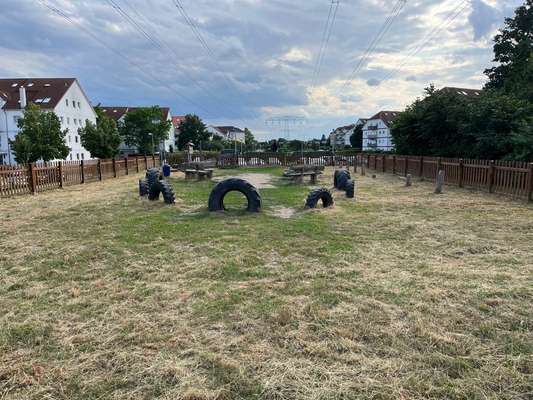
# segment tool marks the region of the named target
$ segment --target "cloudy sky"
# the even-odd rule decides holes
[[[305,117],[305,124],[293,127],[291,137],[319,137],[336,127],[354,122],[360,117],[368,117],[380,110],[400,110],[419,96],[427,85],[480,88],[484,81],[483,69],[492,65],[492,36],[523,0],[408,0],[368,57],[363,56],[399,2],[395,0],[339,0],[338,7],[327,0],[0,0],[0,77],[77,77],[94,104],[140,106],[157,104],[171,107],[173,114],[198,113],[207,123],[249,126],[260,139],[280,136],[280,127],[265,124],[268,118],[284,116]],[[323,37],[329,14],[335,17],[329,41],[324,45]],[[317,62],[321,48],[325,48],[318,73]],[[50,8],[66,16],[68,20],[55,13]],[[193,25],[188,24],[183,11]]]

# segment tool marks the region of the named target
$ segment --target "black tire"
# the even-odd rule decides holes
[[[337,170],[335,176],[334,183],[334,187],[339,190],[345,190],[347,182],[351,179],[351,176],[348,170]]]
[[[333,206],[334,204],[333,196],[329,190],[325,188],[320,188],[314,190],[310,192],[307,198],[306,204],[306,208],[316,208],[320,200],[322,200],[323,208],[327,208]]]
[[[158,168],[151,168],[147,170],[146,175],[146,182],[147,180],[149,191],[161,178],[162,180],[161,174]]]
[[[140,181],[139,179],[139,196],[142,197],[146,196],[148,193],[148,185],[146,180],[145,179],[141,179]]]
[[[347,182],[346,187],[346,194],[347,198],[354,198],[355,196],[355,181],[351,179],[350,178]]]
[[[245,180],[237,178],[228,178],[218,183],[213,189],[209,197],[208,206],[210,211],[221,211],[225,210],[224,203],[224,196],[231,191],[237,191],[243,194],[247,199],[247,211],[252,212],[259,212],[261,208],[262,202],[261,196],[257,189],[251,184]]]
[[[167,181],[163,180],[162,179],[159,183],[160,189],[163,196],[163,199],[166,204],[175,204],[175,196],[174,191],[172,187]]]

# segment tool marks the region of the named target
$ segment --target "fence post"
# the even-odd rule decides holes
[[[461,158],[459,161],[459,175],[458,180],[459,180],[458,184],[459,188],[461,188],[463,187],[464,167],[464,160]]]
[[[155,160],[155,156],[156,155],[152,154],[152,167],[155,168],[156,166]]]
[[[112,161],[113,175],[115,179],[117,176],[116,166],[116,162],[115,157],[113,157]]]
[[[422,155],[420,158],[420,163],[419,176],[421,179],[424,175],[424,158]]]
[[[528,202],[533,202],[533,163],[530,163],[529,166],[528,179],[527,196]]]
[[[408,173],[409,156],[406,156],[405,159],[404,176],[407,177]]]
[[[396,175],[396,157],[397,156],[393,155],[393,167],[392,174],[395,175]]]
[[[442,168],[442,161],[441,157],[438,157],[437,162],[437,175]]]
[[[30,190],[32,194],[35,194],[37,190],[37,183],[35,167],[34,163],[30,163],[29,165],[28,163],[28,174],[30,182]]]
[[[383,155],[382,160],[382,165],[383,163],[382,168],[384,174],[386,171],[386,155]]]
[[[59,178],[59,182],[60,188],[63,188],[64,184],[63,177],[63,162],[61,161],[60,160],[58,166]]]
[[[125,175],[129,175],[128,161],[128,157],[126,157],[124,158],[125,168]]]
[[[494,182],[495,172],[495,161],[493,160],[490,161],[489,178],[489,193],[492,193],[493,191]]]
[[[101,168],[101,161],[102,160],[98,159],[97,166],[98,177],[101,182],[103,179]]]
[[[144,155],[145,166],[145,170],[149,169],[148,168],[148,161],[147,161],[148,159],[146,155]]]
[[[139,170],[139,165],[138,156],[135,157],[136,161],[136,171],[137,173],[141,172]]]
[[[81,182],[79,183],[84,184],[85,182],[85,177],[84,164],[84,160],[81,160],[80,164]]]

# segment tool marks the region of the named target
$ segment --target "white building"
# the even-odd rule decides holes
[[[229,141],[236,141],[241,143],[245,143],[245,132],[241,129],[236,127],[230,126],[216,126],[208,125],[207,130],[211,136],[217,136]]]
[[[337,128],[332,132],[331,132],[329,136],[331,144],[337,147],[351,146],[350,138],[358,126],[362,126],[366,123],[367,119],[360,119],[354,124],[353,124]]]
[[[171,122],[168,133],[168,138],[156,145],[159,152],[173,152],[176,148],[176,139],[174,126],[172,123],[172,118],[169,107],[160,107],[161,113],[161,120]],[[124,121],[125,116],[128,112],[135,111],[142,107],[109,106],[100,106],[105,115],[115,120],[118,124]],[[122,142],[119,149],[120,155],[129,155],[138,153],[138,149],[134,147],[129,146]]]
[[[80,160],[92,158],[90,154],[81,144],[78,129],[86,125],[86,119],[96,124],[96,115],[87,96],[75,78],[60,78],[40,79],[21,78],[17,79],[0,79],[0,164],[14,164],[15,160],[9,144],[8,139],[13,140],[19,131],[17,120],[23,116],[25,107],[29,103],[34,103],[44,110],[53,112],[60,118],[62,130],[68,129],[65,141],[70,150],[67,160]]]
[[[370,151],[374,150],[389,151],[393,150],[394,146],[391,134],[391,124],[400,113],[399,111],[381,111],[367,120],[363,127],[363,151]]]

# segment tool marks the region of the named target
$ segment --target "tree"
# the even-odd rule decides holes
[[[526,0],[522,6],[516,9],[514,18],[506,18],[505,23],[505,27],[494,37],[494,50],[495,56],[493,61],[500,64],[484,71],[489,78],[486,88],[490,89],[499,89],[505,92],[529,101],[533,102],[533,0]]]
[[[119,124],[119,131],[120,135],[124,140],[127,145],[137,147],[138,151],[143,154],[152,153],[157,145],[168,138],[169,131],[171,126],[171,122],[162,118],[162,113],[159,105],[147,108],[140,108],[127,113],[123,122]]]
[[[180,133],[178,137],[178,147],[180,150],[184,150],[188,142],[194,143],[195,147],[199,147],[200,142],[205,142],[209,141],[209,134],[205,125],[200,118],[196,115],[188,114],[180,124]]]
[[[79,128],[78,131],[83,147],[89,151],[93,157],[102,158],[100,159],[113,158],[118,154],[121,141],[116,122],[112,119],[106,116],[104,112],[99,107],[95,107],[95,111],[97,115],[96,124],[95,124],[88,120],[83,128]]]
[[[14,140],[10,140],[10,145],[13,151],[17,163],[22,163],[35,162],[39,160],[48,161],[55,159],[65,159],[71,150],[65,145],[65,137],[68,130],[61,131],[61,126],[59,118],[51,111],[43,111],[36,105],[30,103],[25,110],[23,117],[19,119],[17,124],[20,130]]]
[[[254,136],[251,131],[247,128],[244,129],[245,137],[245,144],[247,151],[255,150],[254,149],[254,148],[257,143]]]
[[[359,124],[354,128],[354,132],[352,134],[349,139],[352,147],[358,149],[362,149],[363,141],[363,125]]]

